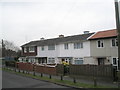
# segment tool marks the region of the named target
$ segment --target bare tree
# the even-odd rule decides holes
[[[20,51],[19,47],[15,46],[16,45],[12,42],[5,40],[1,39],[3,40],[0,42],[1,43],[0,46],[0,52],[2,49],[2,57],[9,57],[14,56],[14,57],[18,55],[16,54]]]
[[[1,42],[0,42],[2,45],[0,47],[3,46],[1,47],[7,49],[5,50],[9,50],[9,49],[13,51],[17,51],[16,52],[20,50],[21,49],[12,42],[7,40],[3,40],[3,38]]]

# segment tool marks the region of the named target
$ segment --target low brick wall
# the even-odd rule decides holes
[[[41,73],[53,75],[57,75],[56,71],[56,67],[53,67],[49,65],[50,66],[48,66],[34,65],[30,63],[17,63],[17,68],[22,69],[20,70],[33,71]]]
[[[33,71],[33,64],[27,63],[18,63],[17,66],[19,69],[29,71]]]
[[[52,75],[56,75],[57,74],[56,71],[56,67],[44,66],[42,66],[36,65],[35,70],[36,72],[48,74]]]

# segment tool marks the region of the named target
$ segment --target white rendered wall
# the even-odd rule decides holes
[[[69,43],[69,49],[67,50],[64,49],[64,44],[60,44],[60,52],[59,57],[83,57],[90,56],[90,42],[88,41],[84,42],[83,43],[83,48],[78,49],[74,49],[74,43]]]

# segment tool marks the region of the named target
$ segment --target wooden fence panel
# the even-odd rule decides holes
[[[113,67],[112,65],[98,65],[100,66],[96,65],[70,65],[70,75],[79,75],[83,76],[81,75],[87,76],[91,76],[102,77],[113,78],[113,69],[112,71]]]

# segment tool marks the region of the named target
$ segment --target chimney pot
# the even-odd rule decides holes
[[[59,35],[60,38],[65,36],[63,35]]]
[[[89,31],[84,31],[84,34],[89,34]]]
[[[44,40],[43,36],[41,39],[40,37],[40,40]]]

